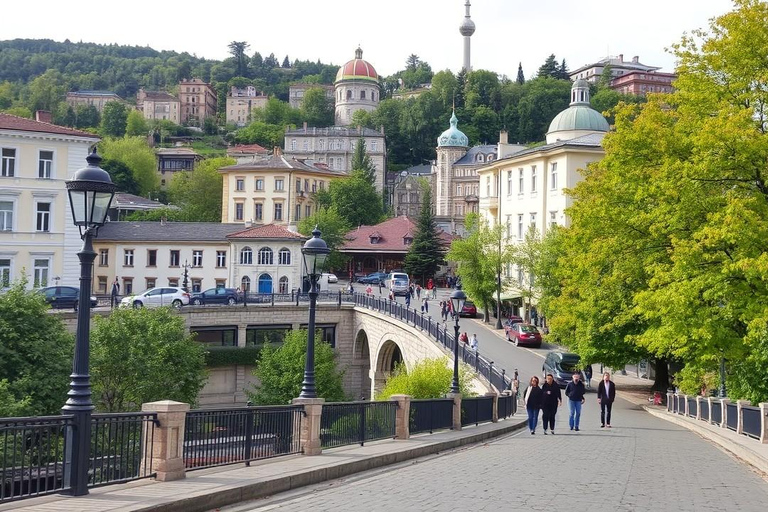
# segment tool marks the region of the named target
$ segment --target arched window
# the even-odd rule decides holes
[[[288,286],[289,282],[287,276],[281,276],[279,280],[279,292],[280,294],[284,294],[288,293]]]
[[[244,276],[241,280],[241,291],[245,292],[249,292],[250,290],[250,286],[251,282],[249,277],[248,276]]]
[[[365,99],[365,90],[362,90],[360,93],[360,99]]]
[[[272,278],[270,274],[266,273],[259,276],[258,283],[258,293],[273,293],[272,284]]]
[[[290,265],[291,263],[291,251],[287,248],[281,248],[279,252],[278,263],[281,265]]]
[[[269,247],[264,247],[259,250],[258,255],[258,265],[273,265],[273,252]]]
[[[240,255],[240,264],[247,265],[251,265],[252,263],[252,252],[251,248],[246,246],[241,250]]]
[[[478,154],[476,158],[477,161],[479,162],[483,162],[484,160],[484,156],[482,154]]]
[[[352,92],[351,90],[347,90],[346,93],[346,98],[349,99],[347,100],[352,99]]]

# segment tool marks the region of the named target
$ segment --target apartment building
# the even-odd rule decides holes
[[[226,110],[225,115],[227,124],[234,124],[240,127],[248,125],[252,119],[252,113],[255,108],[264,108],[269,98],[258,91],[252,86],[248,86],[244,88],[239,88],[232,86],[228,94],[226,100]]]
[[[217,112],[217,95],[215,90],[212,85],[197,78],[186,80],[179,81],[179,92],[178,97],[180,102],[181,114],[181,124],[202,127],[205,119],[211,117],[215,119]]]
[[[117,94],[109,91],[81,90],[83,91],[68,92],[66,96],[66,103],[70,106],[74,108],[80,105],[93,106],[102,114],[104,107],[108,102],[113,101],[124,102]]]
[[[168,120],[176,124],[181,124],[181,119],[180,115],[181,107],[178,98],[166,92],[158,91],[146,91],[140,88],[137,94],[137,109],[143,113],[145,119],[152,120]]]

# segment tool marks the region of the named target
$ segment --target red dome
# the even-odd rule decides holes
[[[362,51],[359,47],[356,51],[356,58],[345,63],[339,70],[336,77],[336,82],[347,79],[368,80],[378,82],[378,74],[372,65],[368,62],[362,59]]]

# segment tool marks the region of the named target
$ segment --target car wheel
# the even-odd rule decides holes
[[[143,303],[142,302],[137,300],[133,302],[133,307],[137,309],[143,307]]]
[[[203,302],[199,299],[194,299],[193,302],[194,305],[201,305],[202,303]]]
[[[75,301],[73,307],[75,312],[79,311],[78,310],[79,302],[77,301]]]
[[[519,346],[519,342],[518,338],[515,338],[514,342],[514,346],[518,347]]]
[[[506,333],[506,338],[508,342],[511,342],[512,341],[509,336],[509,333]]]
[[[231,297],[229,298],[228,299],[227,304],[231,306],[236,304],[236,302],[235,298]]]
[[[178,308],[182,307],[182,301],[178,299],[174,299],[176,300],[173,300],[172,305],[173,307]]]

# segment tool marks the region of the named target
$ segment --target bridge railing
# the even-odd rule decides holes
[[[768,444],[768,403],[761,403],[753,406],[749,401],[739,400],[735,402],[725,399],[668,393],[667,398],[667,411],[671,414],[676,414],[700,420],[757,440],[764,444]]]

